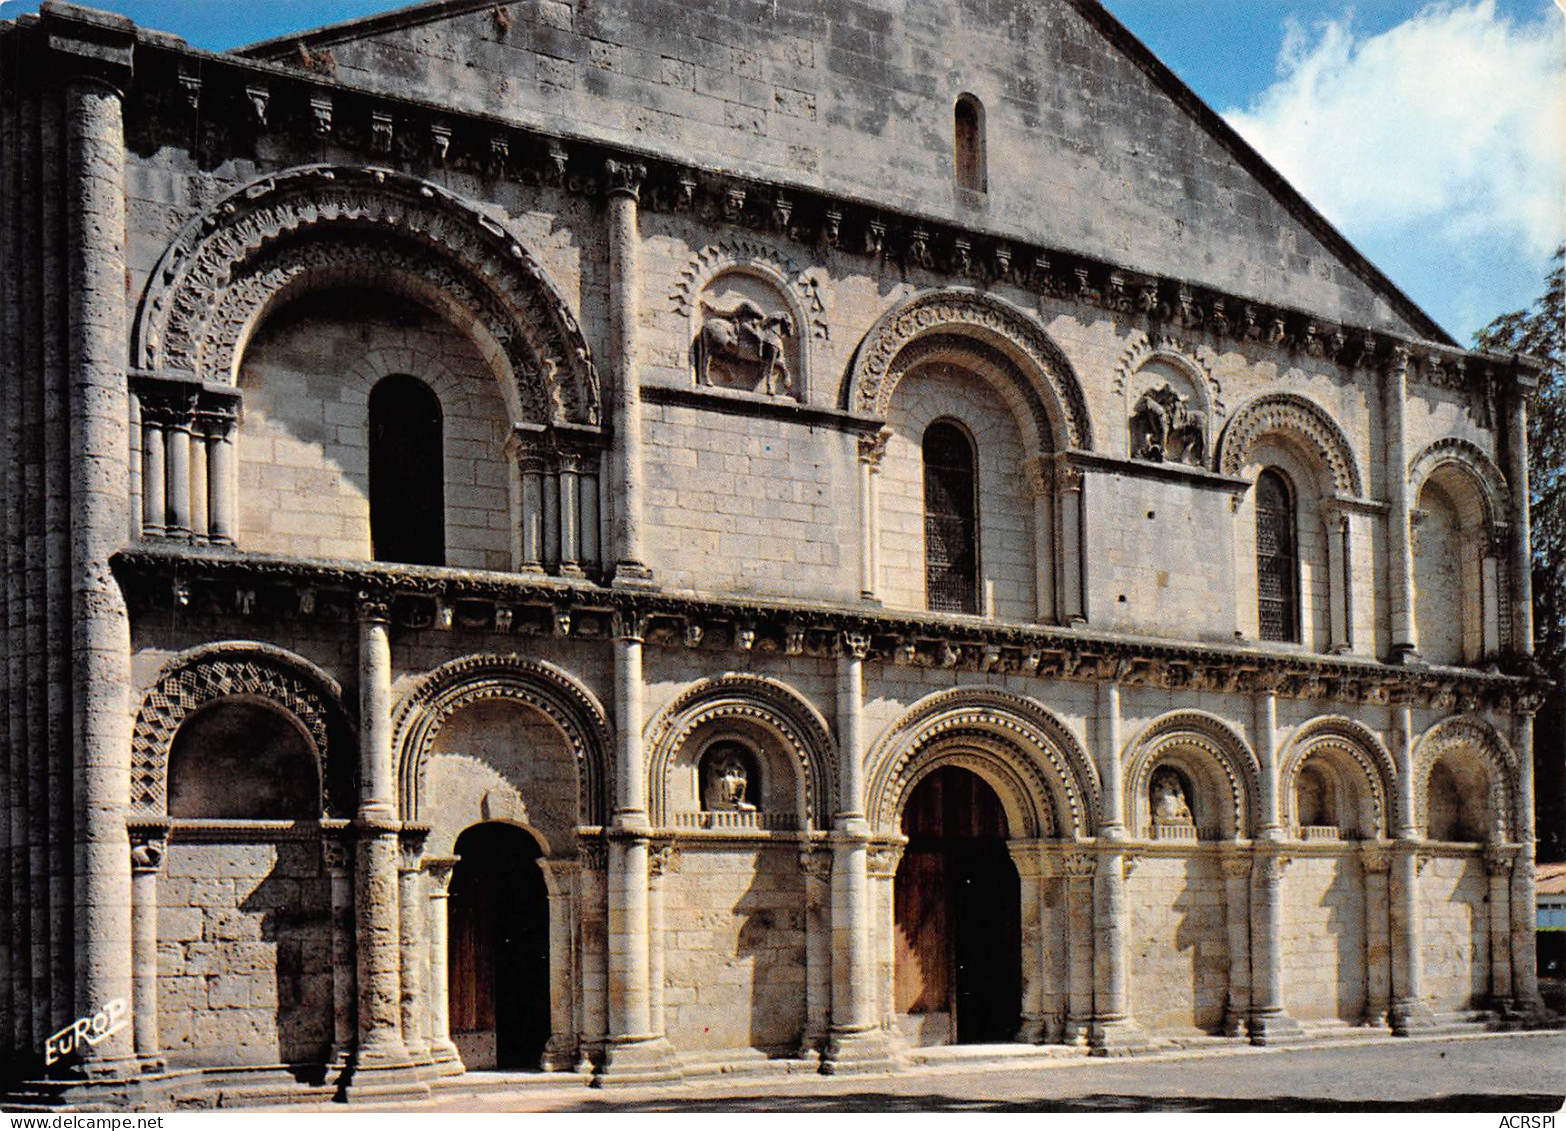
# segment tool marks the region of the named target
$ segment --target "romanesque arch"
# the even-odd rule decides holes
[[[131,806],[142,814],[163,815],[167,807],[169,753],[181,724],[200,709],[225,698],[259,700],[293,717],[306,735],[319,765],[322,815],[336,817],[350,815],[354,804],[350,793],[355,760],[351,729],[343,711],[340,686],[316,665],[283,649],[257,642],[231,641],[198,647],[171,657],[145,694],[133,727],[131,746]]]
[[[1332,766],[1355,790],[1354,800],[1370,823],[1360,831],[1368,838],[1385,838],[1391,835],[1395,822],[1394,806],[1396,769],[1389,752],[1376,734],[1361,723],[1343,716],[1323,716],[1311,720],[1295,734],[1280,758],[1279,788],[1284,807],[1285,823],[1293,827],[1300,823],[1295,808],[1296,787],[1301,769],[1309,759],[1320,758]]]
[[[1092,429],[1081,385],[1064,354],[1038,325],[1022,311],[997,298],[965,289],[952,288],[921,294],[881,315],[861,342],[851,366],[844,398],[846,408],[886,419],[895,388],[904,375],[957,345],[997,358],[999,370],[1013,376],[1029,408],[1035,451],[1093,447]]]
[[[233,385],[249,336],[277,303],[317,287],[366,283],[400,290],[443,313],[474,338],[495,369],[514,419],[540,423],[598,424],[600,413],[599,383],[586,342],[574,316],[537,261],[507,230],[478,206],[437,185],[387,169],[313,165],[269,175],[241,187],[185,226],[158,263],[138,314],[134,353],[138,367],[167,376]]]
[[[1408,472],[1409,498],[1418,500],[1422,489],[1432,475],[1449,467],[1470,484],[1483,507],[1483,517],[1487,530],[1506,521],[1510,511],[1511,492],[1503,473],[1487,453],[1470,441],[1457,437],[1447,437],[1432,443],[1410,461]]]
[[[1196,824],[1225,839],[1247,839],[1259,825],[1260,770],[1253,751],[1231,726],[1214,715],[1197,711],[1173,711],[1156,719],[1129,745],[1125,761],[1125,820],[1133,835],[1141,835],[1152,826],[1149,797],[1154,769],[1167,763],[1185,775],[1200,796],[1191,799]]]
[[[718,729],[740,726],[760,729],[790,755],[800,790],[800,815],[818,829],[830,827],[836,791],[838,750],[825,721],[815,707],[793,689],[775,679],[745,674],[729,674],[698,682],[677,696],[647,724],[645,743],[648,761],[648,796],[650,820],[655,827],[666,826],[670,819],[669,780],[677,754],[698,730],[715,724]]]
[[[479,654],[452,661],[425,675],[403,701],[396,714],[392,746],[397,755],[400,804],[405,819],[418,820],[424,809],[420,794],[422,771],[442,726],[460,710],[478,703],[505,701],[532,708],[550,720],[564,736],[577,763],[577,824],[604,825],[609,813],[609,771],[610,729],[605,711],[595,696],[575,679],[551,664],[514,655]]]
[[[867,755],[865,807],[873,827],[883,832],[895,832],[903,803],[919,780],[938,766],[952,764],[970,769],[991,783],[1005,806],[1014,836],[1091,836],[1096,827],[1100,793],[1097,775],[1077,739],[1046,708],[1030,699],[992,688],[961,687],[935,693],[914,704],[874,745]]]
[[[1255,441],[1268,434],[1281,434],[1303,445],[1325,470],[1336,494],[1358,498],[1364,494],[1363,479],[1352,446],[1343,430],[1323,408],[1310,399],[1294,393],[1275,393],[1257,397],[1238,409],[1225,428],[1219,447],[1218,468],[1227,475],[1239,475],[1245,465],[1248,452]]]
[[[1444,763],[1473,778],[1482,778],[1485,788],[1489,839],[1498,842],[1511,841],[1518,828],[1516,781],[1518,758],[1511,746],[1494,726],[1477,714],[1453,715],[1434,724],[1416,742],[1412,761],[1415,801],[1414,823],[1427,835],[1431,799],[1430,788],[1431,776],[1438,763]]]

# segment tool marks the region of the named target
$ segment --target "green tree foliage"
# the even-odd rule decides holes
[[[1529,436],[1530,495],[1533,559],[1534,634],[1537,660],[1556,686],[1538,715],[1535,738],[1536,808],[1540,859],[1566,860],[1566,766],[1562,766],[1566,742],[1566,246],[1557,250],[1544,292],[1528,309],[1501,315],[1474,336],[1477,349],[1528,354],[1546,363],[1537,394],[1530,407]]]

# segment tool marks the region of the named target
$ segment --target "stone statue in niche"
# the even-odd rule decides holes
[[[701,384],[743,389],[777,395],[793,392],[793,382],[789,367],[789,344],[795,333],[794,320],[786,311],[768,313],[748,298],[742,298],[734,307],[723,309],[701,302],[702,319],[700,330],[693,348],[697,380]]]
[[[1203,463],[1205,450],[1206,414],[1191,406],[1190,398],[1167,385],[1147,389],[1137,401],[1131,420],[1131,451],[1135,458],[1158,462],[1177,462],[1200,467]]]
[[[745,759],[738,750],[730,748],[718,752],[716,757],[707,759],[705,769],[705,793],[708,810],[754,812],[757,806],[746,798],[750,784],[750,773]]]
[[[1150,785],[1150,801],[1154,823],[1191,824],[1193,817],[1186,795],[1185,784],[1179,773],[1166,767],[1158,770],[1153,774]]]

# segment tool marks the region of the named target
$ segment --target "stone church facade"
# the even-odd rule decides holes
[[[1541,1009],[1534,967],[1531,641],[1525,425],[1534,362],[1461,350],[1093,0],[981,5],[650,0],[442,2],[223,55],[65,3],[0,26],[0,420],[4,421],[5,673],[0,730],[0,1036],[12,1099],[97,1105],[419,1095],[467,1067],[541,1067],[615,1084],[741,1068],[886,1071],[929,1044],[1020,1041],[1114,1055],[1184,1041],[1282,1043],[1306,1034],[1528,1023]]]

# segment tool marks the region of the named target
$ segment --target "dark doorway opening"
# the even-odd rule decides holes
[[[998,796],[980,777],[960,767],[941,767],[925,777],[913,791],[903,814],[902,831],[909,839],[894,880],[894,915],[896,928],[895,1011],[908,1017],[908,1036],[922,1043],[992,1043],[1013,1041],[1020,1025],[1021,963],[1020,879],[1006,847],[1007,821]]]
[[[516,826],[485,823],[468,829],[458,839],[454,850],[459,858],[452,875],[449,903],[449,1000],[451,1036],[468,1068],[537,1069],[550,1033],[548,903],[546,886],[537,861],[542,854],[536,841]]]

